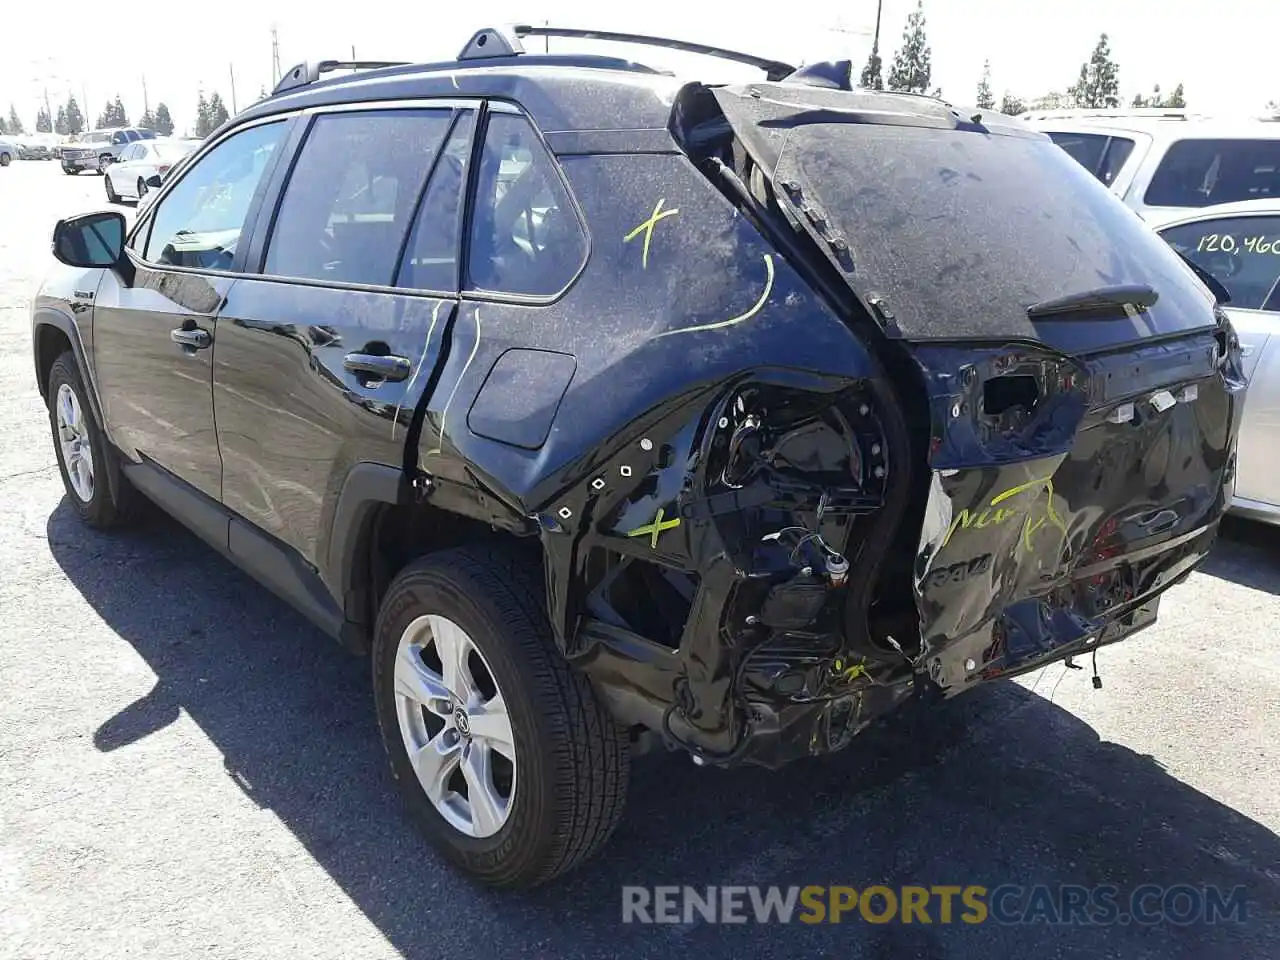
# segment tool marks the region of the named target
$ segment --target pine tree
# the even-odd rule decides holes
[[[112,121],[113,113],[113,104],[108,100],[103,110],[99,115],[95,126],[99,129],[115,126]]]
[[[13,105],[11,103],[8,118],[6,125],[6,132],[11,135],[20,135],[26,132],[24,126]]]
[[[208,102],[209,132],[214,131],[229,119],[229,113],[219,94],[215,91],[211,96]]]
[[[64,136],[69,133],[67,121],[66,105],[59,105],[57,109],[54,125],[54,132]]]
[[[157,105],[155,113],[154,128],[157,133],[162,136],[169,136],[173,133],[174,127],[167,105],[162,102]]]
[[[197,138],[204,138],[213,129],[210,125],[209,105],[201,89],[199,93],[196,111],[195,134]]]
[[[1118,76],[1119,66],[1112,60],[1107,33],[1102,33],[1088,63],[1082,65],[1076,86],[1071,90],[1077,106],[1089,108],[1114,108],[1120,105]]]
[[[53,133],[52,119],[44,108],[39,108],[35,128],[37,133]]]
[[[1016,116],[1022,113],[1026,110],[1026,104],[1022,99],[1013,94],[1005,90],[1000,107],[1000,112],[1010,116]]]
[[[983,70],[977,90],[976,106],[982,109],[992,109],[996,106],[990,83],[991,77],[990,60],[985,60]]]
[[[1166,100],[1164,106],[1172,108],[1186,108],[1186,104],[1184,86],[1182,83],[1178,83],[1173,92]]]
[[[883,66],[882,59],[878,50],[878,44],[873,44],[873,48],[860,77],[860,87],[867,89],[884,90]]]
[[[80,107],[73,94],[68,99],[65,114],[68,135],[77,136],[85,131],[85,119]]]
[[[125,127],[129,126],[129,118],[121,99],[118,93],[114,101],[112,114],[115,125]]]
[[[136,125],[142,129],[155,131],[156,121],[153,113],[148,107],[141,116]]]
[[[908,17],[904,30],[902,46],[896,53],[888,79],[888,87],[892,90],[924,94],[929,90],[931,75],[931,49],[928,45],[925,34],[925,19],[922,0],[918,0],[917,8]]]

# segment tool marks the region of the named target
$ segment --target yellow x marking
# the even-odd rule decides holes
[[[626,536],[630,538],[649,535],[651,549],[657,549],[658,539],[661,533],[667,530],[677,528],[680,524],[679,518],[674,519],[664,522],[664,508],[659,508],[652,523],[638,528],[627,533]]]
[[[668,210],[661,210],[666,198],[660,198],[656,205],[650,218],[642,223],[627,234],[624,238],[624,243],[628,243],[642,233],[644,234],[642,258],[642,269],[647,269],[647,262],[653,229],[660,220],[678,214],[680,208],[675,208]]]

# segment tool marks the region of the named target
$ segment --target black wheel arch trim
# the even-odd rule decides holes
[[[401,467],[366,461],[355,463],[348,472],[335,502],[322,577],[329,590],[340,602],[347,623],[356,626],[366,637],[371,636],[373,618],[369,592],[372,586],[366,559],[377,513],[382,507],[408,504],[413,497],[409,480]]]

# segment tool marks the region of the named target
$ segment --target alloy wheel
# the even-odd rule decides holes
[[[59,443],[65,470],[73,491],[82,502],[89,503],[94,495],[95,484],[93,454],[87,427],[79,399],[69,384],[63,383],[59,387],[55,401]]]
[[[395,660],[395,699],[400,731],[409,760],[428,799],[450,826],[467,836],[482,838],[498,833],[509,817],[517,783],[517,762],[511,721],[493,671],[468,634],[457,623],[438,615],[425,615],[412,620],[400,638]]]

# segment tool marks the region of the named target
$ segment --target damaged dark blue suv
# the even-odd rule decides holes
[[[1237,339],[1211,293],[1174,252],[1045,136],[995,112],[960,110],[935,99],[854,89],[847,61],[802,68],[686,43],[621,36],[745,61],[764,71],[761,82],[714,87],[608,57],[524,55],[520,35],[621,38],[575,30],[481,30],[454,63],[299,65],[272,94],[214,133],[127,232],[119,213],[90,214],[58,223],[55,268],[33,306],[35,364],[70,502],[87,522],[107,527],[130,517],[141,495],[154,500],[356,652],[371,653],[377,714],[392,767],[422,828],[457,864],[491,884],[533,884],[574,866],[606,840],[622,811],[631,751],[649,742],[688,752],[698,763],[776,765],[836,749],[909,697],[941,698],[1120,640],[1154,622],[1159,597],[1207,553],[1231,490],[1243,389]]]

